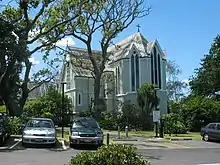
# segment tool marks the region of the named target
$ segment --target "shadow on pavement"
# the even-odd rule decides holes
[[[98,149],[98,147],[93,145],[74,145],[76,146],[72,146],[71,148],[77,150],[94,150],[94,151]]]

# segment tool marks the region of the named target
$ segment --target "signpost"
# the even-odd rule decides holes
[[[155,127],[156,131],[156,137],[158,137],[158,123],[160,120],[160,111],[155,111],[157,110],[153,111],[153,121],[156,125],[156,129]]]

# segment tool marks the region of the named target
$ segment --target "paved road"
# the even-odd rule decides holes
[[[157,150],[159,149],[153,150],[139,150],[143,155],[151,161],[152,165],[192,165],[211,164],[215,165],[213,164],[219,163],[218,165],[220,165],[220,160],[219,158],[220,152],[220,148],[207,148],[209,149],[204,148],[201,148],[197,149],[171,149]]]
[[[142,153],[144,157],[149,159],[153,165],[192,165],[216,163],[220,162],[219,156],[220,152],[220,149],[216,148],[210,148],[208,149],[202,148],[198,149],[161,149],[141,150],[137,151]],[[41,149],[29,148],[29,149],[13,151],[9,152],[0,152],[0,165],[59,165],[68,164],[71,157],[77,154],[81,150],[76,150],[72,149],[65,151],[60,152],[56,151],[52,151],[49,149]]]

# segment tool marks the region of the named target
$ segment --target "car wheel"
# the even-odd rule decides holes
[[[203,136],[203,140],[207,142],[208,140],[209,142],[209,138],[208,134],[204,134]]]

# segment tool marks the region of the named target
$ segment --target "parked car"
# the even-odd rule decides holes
[[[103,143],[103,132],[102,132],[98,123],[95,119],[86,117],[76,117],[75,120],[74,118],[70,127],[70,134],[69,139],[70,143],[70,147],[72,147],[75,145],[88,144],[92,145],[101,146]]]
[[[8,123],[7,116],[5,114],[1,113],[0,114],[0,146],[2,146],[5,142],[7,138],[9,135],[9,133],[7,131],[7,127]]]
[[[28,144],[40,144],[55,145],[56,143],[56,128],[52,120],[48,118],[32,118],[25,124],[27,125],[23,125],[22,142],[23,145]]]
[[[209,123],[209,124],[202,128],[201,129],[201,134],[202,138],[204,141],[215,140],[220,140],[220,123]]]

